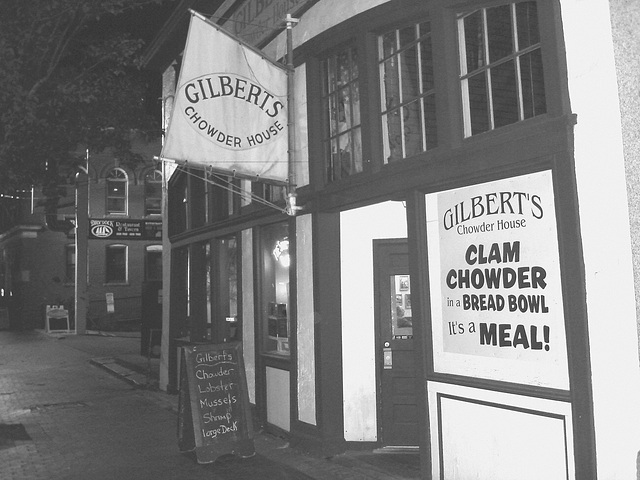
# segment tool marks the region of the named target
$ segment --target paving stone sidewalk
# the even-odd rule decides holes
[[[40,332],[0,332],[0,480],[76,480],[215,479],[360,480],[406,480],[419,478],[415,455],[407,461],[391,465],[377,457],[348,454],[326,459],[291,448],[284,439],[262,432],[255,432],[256,455],[248,459],[225,455],[212,464],[199,465],[191,454],[181,453],[177,446],[177,395],[169,395],[157,389],[158,360],[140,356],[140,335],[128,334],[50,335]]]

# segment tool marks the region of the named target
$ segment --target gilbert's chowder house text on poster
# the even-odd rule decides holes
[[[563,388],[568,386],[565,334],[553,189],[550,171],[533,174],[427,195],[427,226],[435,364],[450,373],[468,374],[466,370],[470,355],[480,360],[475,370],[483,377]]]

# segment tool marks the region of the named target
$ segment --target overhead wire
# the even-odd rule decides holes
[[[259,196],[251,192],[242,189],[226,179],[222,176],[214,173],[205,169],[205,177],[197,175],[184,166],[178,165],[177,169],[187,174],[228,191],[236,194],[245,199],[249,199],[253,202],[264,205],[284,213],[288,213],[286,209]],[[214,180],[217,179],[218,183]]]

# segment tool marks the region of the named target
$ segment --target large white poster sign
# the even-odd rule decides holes
[[[555,211],[551,171],[546,171],[427,195],[427,231],[434,348],[434,365],[436,372],[448,373],[555,388],[568,389],[568,370]]]
[[[217,169],[265,180],[286,181],[288,177],[287,86],[287,74],[284,67],[264,58],[260,54],[193,11],[173,109],[162,153],[163,158],[196,166],[210,166]]]

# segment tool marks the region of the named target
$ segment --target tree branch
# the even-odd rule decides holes
[[[38,91],[51,77],[59,65],[61,60],[66,52],[71,41],[84,24],[86,18],[82,13],[82,9],[80,5],[75,11],[73,17],[67,25],[61,36],[60,40],[56,45],[54,52],[51,56],[44,76],[37,81],[32,87],[27,95],[27,100],[34,98]]]

